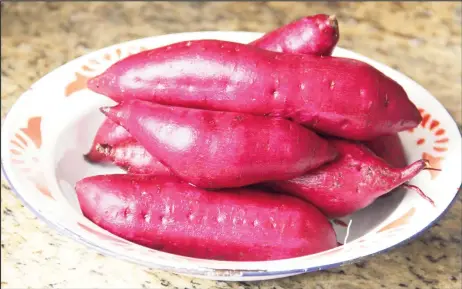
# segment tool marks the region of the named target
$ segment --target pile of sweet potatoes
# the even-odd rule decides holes
[[[320,252],[337,246],[336,235],[328,218],[346,216],[369,205],[376,199],[410,180],[427,166],[423,159],[408,165],[397,133],[417,126],[421,120],[419,112],[400,85],[370,65],[356,60],[331,56],[340,36],[336,18],[321,14],[300,19],[269,33],[249,44],[215,40],[198,40],[181,42],[135,54],[117,62],[100,75],[88,80],[88,88],[117,101],[117,106],[100,108],[107,118],[98,131],[91,148],[84,158],[93,163],[112,163],[126,170],[127,174],[93,176],[80,180],[75,186],[83,214],[99,226],[123,238],[145,246],[185,256],[223,260],[248,261],[284,259]]]

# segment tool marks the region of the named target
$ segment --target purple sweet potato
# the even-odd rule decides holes
[[[166,252],[190,257],[234,261],[258,261],[282,259],[303,256],[331,249],[337,246],[335,232],[326,217],[315,207],[297,198],[280,194],[273,194],[262,191],[241,188],[224,191],[210,191],[201,189],[180,181],[173,177],[129,175],[106,175],[85,178],[76,184],[77,195],[84,215],[89,219],[107,231],[138,244]]]
[[[339,38],[339,32],[338,23],[334,16],[328,16],[324,14],[315,15],[304,17],[279,28],[266,34],[260,38],[250,43],[250,45],[273,51],[327,56],[331,54],[337,43]],[[93,162],[107,162],[112,161],[105,156],[102,156],[97,146],[104,144],[116,147],[121,143],[136,142],[123,128],[114,124],[111,120],[106,120],[98,131],[90,152],[86,155],[87,159]]]
[[[124,127],[148,152],[171,170],[177,176],[199,187],[206,188],[219,188],[238,187],[271,180],[285,180],[302,175],[306,172],[334,159],[337,154],[329,143],[308,129],[282,118],[274,118],[241,113],[223,112],[168,106],[137,100],[122,102],[115,107],[107,107],[100,109],[108,118]]]
[[[339,32],[338,23],[335,16],[330,16],[323,14],[316,15],[305,17],[290,23],[266,34],[260,38],[249,44],[267,50],[279,52],[307,54],[322,56],[330,55],[335,47],[339,39]]]
[[[109,154],[104,150],[102,146],[108,146],[113,147],[123,143],[136,142],[136,140],[131,136],[127,130],[110,120],[106,118],[105,120],[98,130],[93,142],[92,146],[90,150],[85,156],[88,161],[102,163],[112,162],[111,154]]]
[[[378,156],[385,160],[389,164],[397,168],[402,168],[407,166],[407,162],[403,146],[401,142],[400,138],[398,134],[394,134],[388,135],[381,136],[370,141],[365,142],[366,146],[374,152]]]
[[[124,143],[120,143],[113,146],[102,144],[97,147],[102,153],[108,156],[114,164],[124,169],[129,173],[134,174],[142,174],[165,175],[172,175],[171,171],[158,160],[150,155],[144,147],[135,140]]]
[[[348,215],[369,205],[377,198],[389,192],[413,178],[427,166],[425,160],[419,160],[403,168],[394,168],[378,157],[363,144],[341,140],[331,140],[331,142],[339,152],[339,156],[336,160],[300,177],[287,181],[272,182],[271,186],[276,189],[302,198],[312,203],[329,217],[340,217]],[[429,198],[419,191],[423,197],[433,203]]]
[[[177,43],[132,55],[114,64],[103,73],[89,80],[88,87],[95,92],[103,94],[118,102],[134,99],[140,99],[170,105],[213,110],[249,113],[259,115],[280,116],[291,119],[325,134],[358,140],[368,140],[386,134],[391,134],[417,126],[421,120],[420,113],[400,85],[370,65],[353,59],[272,52],[248,45],[218,40],[197,40]]]

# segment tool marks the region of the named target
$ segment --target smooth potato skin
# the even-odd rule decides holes
[[[358,140],[369,140],[381,135],[394,133],[418,126],[421,120],[420,114],[401,86],[368,64],[352,59],[333,57],[319,57],[308,55],[278,53],[243,44],[214,40],[199,40],[182,42],[132,55],[114,64],[102,74],[89,80],[88,86],[91,90],[108,96],[118,102],[125,100],[137,99],[177,106],[285,117],[329,135]]]
[[[339,153],[339,158],[303,176],[287,181],[272,182],[270,185],[277,190],[285,192],[302,198],[310,202],[318,208],[329,217],[342,217],[353,213],[369,205],[377,198],[391,191],[405,182],[410,180],[425,168],[425,162],[421,160],[403,168],[394,168],[377,156],[364,145],[359,143],[342,140],[330,140]]]
[[[318,15],[307,16],[283,26],[264,35],[260,38],[249,44],[267,50],[278,52],[293,53],[308,54],[322,56],[330,56],[339,39],[339,32],[338,23],[334,16],[330,16],[323,14],[316,14]]]
[[[334,159],[337,154],[327,141],[308,129],[282,118],[275,118],[239,113],[211,111],[162,105],[138,100],[131,100],[103,110],[107,117],[123,126],[153,156],[168,167],[178,177],[201,188],[220,188],[239,187],[266,181],[291,179]]]
[[[296,198],[279,194],[271,194],[263,191],[244,189],[236,189],[225,191],[207,191],[184,183],[175,178],[132,175],[106,175],[85,178],[76,184],[77,195],[84,215],[98,225],[112,233],[135,243],[174,254],[200,258],[234,261],[257,261],[283,259],[302,256],[327,250],[337,246],[335,232],[326,217],[312,205]]]

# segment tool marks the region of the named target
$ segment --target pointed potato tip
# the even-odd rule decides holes
[[[333,21],[337,20],[336,16],[337,15],[333,14],[329,16],[328,19],[329,20]]]
[[[328,17],[328,21],[330,25],[331,26],[335,28],[338,28],[338,22],[337,18],[335,14],[333,14]]]
[[[87,88],[92,91],[98,94],[101,94],[110,97],[112,90],[111,91],[112,87],[111,81],[113,80],[113,76],[112,75],[105,72],[101,74],[88,79],[86,82]]]
[[[97,143],[99,144],[94,145],[88,153],[82,155],[83,158],[86,162],[91,163],[98,163],[103,164],[101,163],[106,163],[111,160],[109,158],[112,151],[112,146],[105,144],[101,144]]]
[[[86,83],[87,84],[87,88],[95,92],[98,92],[99,88],[99,77],[100,77],[99,75],[88,79]]]
[[[83,155],[83,158],[86,162],[93,163],[94,161],[91,155],[91,152],[88,153]]]
[[[113,106],[104,106],[99,108],[100,112],[102,113],[109,119],[115,123],[119,125],[121,120],[124,119],[125,113],[124,115],[124,110],[121,104],[117,104]]]
[[[110,106],[103,106],[105,107],[100,107],[99,109],[103,114],[107,115],[109,112],[110,114],[111,108]]]

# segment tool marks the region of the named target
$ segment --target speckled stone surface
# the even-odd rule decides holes
[[[259,3],[171,3],[167,2],[149,3],[87,3],[3,3],[1,15],[2,32],[1,79],[2,118],[20,94],[43,75],[72,59],[97,49],[124,41],[148,36],[187,31],[221,30],[268,31],[302,16],[317,13],[335,13],[340,20],[341,38],[339,45],[385,63],[408,75],[425,87],[441,101],[460,125],[462,120],[461,107],[461,3],[293,3],[281,2]],[[160,271],[148,271],[143,267],[101,255],[57,233],[35,218],[13,194],[6,182],[2,178],[1,197],[1,251],[2,259],[1,288],[201,288],[208,289],[228,288],[293,289],[373,289],[377,288],[448,289],[459,289],[462,285],[461,243],[462,201],[460,197],[443,219],[421,236],[407,245],[359,263],[328,271],[306,274],[278,280],[253,283],[237,282],[219,282],[188,278]]]

